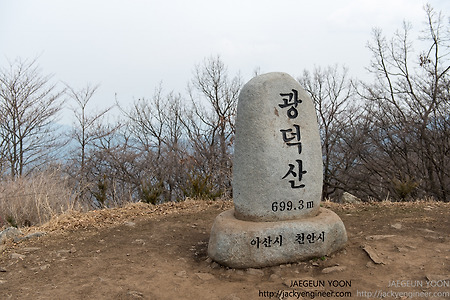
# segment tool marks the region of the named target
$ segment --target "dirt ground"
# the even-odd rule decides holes
[[[254,299],[334,299],[338,298],[357,299],[375,298],[410,299],[450,299],[450,204],[436,202],[349,204],[343,205],[326,202],[321,204],[333,210],[342,218],[347,230],[349,241],[345,249],[329,256],[285,265],[259,269],[237,270],[220,266],[207,257],[207,247],[209,234],[214,218],[221,212],[232,207],[232,202],[226,201],[211,202],[189,200],[181,203],[156,206],[141,204],[132,204],[124,208],[63,215],[38,228],[30,228],[25,232],[46,231],[46,235],[14,244],[10,240],[0,257],[0,299],[219,299],[223,300]]]

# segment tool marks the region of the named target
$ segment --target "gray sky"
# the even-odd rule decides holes
[[[40,57],[38,61],[44,74],[54,74],[54,79],[66,82],[77,90],[88,84],[102,84],[95,97],[93,106],[104,107],[113,101],[116,92],[120,102],[125,105],[140,97],[151,97],[161,81],[165,90],[185,94],[187,82],[191,79],[194,66],[210,56],[220,55],[232,76],[240,71],[244,81],[248,81],[257,67],[261,73],[276,71],[288,72],[296,78],[305,69],[336,64],[347,66],[353,76],[361,78],[367,76],[364,68],[370,63],[370,53],[366,46],[373,27],[381,27],[387,36],[401,28],[403,20],[411,21],[418,31],[425,20],[423,5],[427,2],[419,0],[325,0],[321,1],[285,0],[160,0],[0,0],[0,66],[6,66],[7,59]],[[433,7],[448,16],[450,11],[450,0],[428,0]]]

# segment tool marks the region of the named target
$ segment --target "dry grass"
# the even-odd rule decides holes
[[[80,229],[96,229],[118,225],[128,221],[132,221],[142,217],[149,218],[156,218],[161,216],[184,213],[198,213],[211,207],[215,207],[219,210],[229,209],[233,207],[233,200],[216,200],[188,199],[181,202],[171,202],[155,205],[140,202],[134,203],[128,203],[121,207],[108,208],[83,212],[79,210],[69,210],[53,217],[47,222],[38,228],[38,230],[47,232],[62,231],[70,231]],[[321,206],[338,211],[348,211],[371,208],[376,210],[385,207],[393,209],[398,208],[415,208],[427,210],[437,207],[450,207],[450,203],[437,202],[429,199],[426,199],[413,202],[392,202],[388,201],[378,202],[367,202],[356,204],[341,204],[328,201],[322,201]]]
[[[397,202],[387,199],[384,201],[378,201],[362,202],[357,204],[347,203],[338,203],[330,201],[330,199],[326,199],[321,202],[321,206],[335,210],[339,209],[344,210],[354,210],[364,208],[378,208],[403,209],[420,209],[429,210],[438,207],[450,207],[450,203],[438,201],[431,197],[426,197],[422,199],[416,199],[412,201]]]
[[[186,199],[186,201],[178,202],[169,202],[158,205],[149,204],[140,202],[134,203],[129,203],[121,207],[103,209],[84,212],[73,210],[54,217],[49,221],[41,226],[40,229],[47,232],[52,231],[64,230],[62,231],[81,229],[95,229],[117,225],[143,216],[151,218],[161,216],[183,213],[196,213],[207,209],[212,206],[216,206],[217,208],[224,209],[233,207],[233,201],[219,201]]]
[[[45,223],[53,217],[69,210],[74,210],[73,202],[75,195],[67,180],[58,169],[40,172],[25,178],[11,179],[5,179],[0,182],[0,227],[5,226],[24,226],[39,225]]]
[[[121,207],[88,211],[79,205],[74,205],[77,195],[74,188],[60,170],[54,169],[34,174],[28,177],[20,178],[15,180],[7,179],[0,181],[0,228],[10,226],[23,227],[39,227],[46,231],[54,231],[60,229],[95,228],[117,224],[131,218],[148,215],[155,216],[176,213],[182,211],[198,211],[212,205],[232,207],[232,201],[213,201],[188,199],[179,203],[171,202],[155,205],[140,203],[126,203]]]
[[[122,223],[126,220],[133,219],[142,216],[157,216],[183,212],[197,212],[212,206],[217,206],[223,209],[232,208],[234,203],[230,200],[226,201],[221,200],[217,201],[188,199],[182,202],[170,202],[156,205],[141,203],[128,203],[120,207],[99,210],[85,211],[80,207],[74,205],[76,194],[65,176],[58,169],[42,172],[26,178],[21,178],[14,180],[4,180],[0,182],[0,227],[14,225],[22,227],[35,226],[45,231],[74,230],[81,228],[98,228]],[[375,202],[366,202],[358,204],[338,204],[327,199],[320,204],[326,208],[349,210],[359,207],[381,207],[385,206],[396,207],[422,207],[426,204],[425,208],[444,205],[446,204],[429,199],[417,200],[413,202],[393,202],[389,201]]]

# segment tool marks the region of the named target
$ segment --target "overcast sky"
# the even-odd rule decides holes
[[[231,76],[240,71],[244,81],[248,81],[257,67],[261,73],[276,71],[288,72],[296,78],[305,69],[336,64],[347,66],[353,76],[364,77],[370,60],[370,54],[366,46],[373,27],[380,27],[388,36],[401,27],[403,20],[411,21],[418,31],[425,20],[423,8],[425,1],[417,0],[325,0],[321,1],[285,0],[160,0],[0,0],[0,66],[7,66],[7,59],[39,57],[38,62],[44,74],[54,74],[53,80],[65,82],[78,90],[88,83],[102,84],[94,100],[100,108],[113,101],[116,92],[120,102],[125,105],[140,97],[151,97],[161,81],[165,90],[185,94],[187,82],[191,79],[194,66],[210,56],[220,55]],[[448,16],[450,12],[450,0],[428,0],[433,7]]]

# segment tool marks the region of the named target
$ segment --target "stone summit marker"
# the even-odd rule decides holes
[[[268,73],[254,78],[245,85],[240,93],[237,111],[233,174],[233,195],[235,208],[224,212],[217,216],[212,228],[208,248],[208,255],[219,264],[234,268],[254,268],[296,262],[310,258],[324,256],[342,248],[347,240],[346,230],[342,221],[334,212],[320,207],[322,188],[322,155],[319,132],[313,102],[297,81],[285,73]]]

